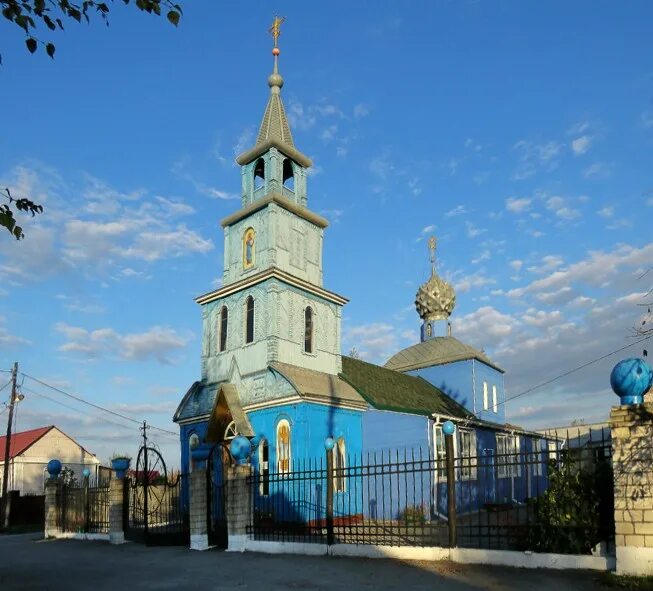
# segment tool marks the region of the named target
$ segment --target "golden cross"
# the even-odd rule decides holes
[[[428,241],[428,245],[431,255],[431,263],[433,264],[435,261],[435,253],[437,241],[435,236],[431,236]]]
[[[281,33],[281,24],[286,20],[285,17],[280,17],[275,15],[273,23],[269,30],[274,40],[274,47],[276,48],[278,45],[278,38]]]

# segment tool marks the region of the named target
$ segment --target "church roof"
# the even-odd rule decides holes
[[[370,404],[376,409],[393,411],[430,416],[434,414],[439,414],[456,418],[465,418],[470,414],[464,407],[453,400],[436,387],[420,377],[412,376],[343,355],[341,377],[347,382]]]
[[[270,88],[270,93],[258,134],[255,146],[241,154],[235,159],[240,166],[249,163],[272,147],[276,147],[287,156],[305,168],[312,166],[312,160],[296,149],[288,120],[281,96],[281,89],[284,83],[282,76],[278,73],[278,49],[274,55],[274,67],[273,72],[268,79],[268,84]]]
[[[349,383],[338,376],[279,362],[273,362],[269,365],[283,375],[304,399],[326,402],[355,405],[363,408],[367,406],[366,400]]]
[[[497,370],[504,373],[503,369],[491,361],[485,353],[465,344],[452,336],[445,337],[435,337],[411,346],[393,355],[385,364],[386,368],[402,372],[413,370],[465,360],[476,359]]]

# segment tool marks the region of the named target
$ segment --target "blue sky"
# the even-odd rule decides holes
[[[354,346],[369,360],[382,362],[399,349],[417,341],[419,324],[413,305],[415,290],[430,273],[425,238],[434,232],[439,237],[438,268],[457,288],[454,335],[487,351],[505,370],[509,396],[626,344],[650,283],[639,277],[653,261],[650,220],[653,209],[653,45],[650,3],[580,2],[379,2],[280,2],[273,8],[288,18],[280,40],[284,98],[297,146],[316,162],[309,181],[309,206],[332,221],[325,235],[325,286],[350,298],[343,319],[344,353]],[[239,174],[233,155],[252,144],[267,99],[271,41],[266,31],[274,13],[267,2],[240,4],[198,0],[186,3],[179,29],[115,3],[109,25],[69,26],[64,34],[51,34],[57,45],[56,59],[26,53],[21,34],[2,24],[0,183],[45,205],[45,214],[24,224],[27,239],[19,243],[0,233],[0,370],[18,359],[24,372],[123,413],[174,430],[170,417],[184,391],[199,376],[200,316],[192,297],[214,288],[222,270],[221,218],[238,208]],[[641,352],[638,346],[508,404],[509,421],[540,428],[580,418],[590,421],[604,419],[616,397],[609,391],[608,374],[618,357]],[[27,379],[17,421],[20,429],[54,422],[104,459],[114,451],[136,451],[139,431],[97,420],[97,413]],[[152,433],[171,459],[174,455],[174,437]],[[84,416],[38,396],[48,396],[91,414]]]

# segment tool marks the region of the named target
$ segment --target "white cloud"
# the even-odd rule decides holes
[[[247,149],[253,146],[254,140],[254,127],[249,126],[244,129],[241,132],[237,137],[233,146],[234,155],[239,155]]]
[[[468,213],[467,209],[464,205],[460,204],[461,205],[458,205],[452,209],[445,213],[445,217],[454,217],[460,215],[464,215]]]
[[[581,215],[579,210],[569,207],[567,203],[567,200],[559,196],[554,196],[547,199],[545,203],[547,209],[551,211],[559,218],[566,221],[572,220],[577,218]]]
[[[519,273],[523,266],[523,261],[518,259],[516,259],[509,262],[509,266],[516,272]]]
[[[642,126],[647,129],[653,128],[653,111],[646,110],[648,111],[645,111],[641,114],[640,119]]]
[[[353,112],[354,118],[358,119],[365,117],[369,114],[370,110],[369,106],[363,103],[358,103],[360,104],[355,105]]]
[[[575,139],[571,143],[572,149],[575,155],[581,155],[587,152],[591,146],[592,140],[591,136],[584,135]]]
[[[530,210],[532,202],[532,198],[507,198],[505,201],[505,205],[507,210],[513,213],[519,213],[524,212]]]
[[[475,273],[466,275],[456,274],[452,277],[452,279],[456,292],[460,293],[460,294],[469,292],[473,290],[477,290],[486,286],[495,284],[496,280],[489,277],[481,271]]]
[[[605,218],[609,218],[613,216],[614,214],[614,207],[612,206],[607,206],[597,211],[598,215]]]
[[[32,343],[30,341],[16,334],[5,326],[6,320],[3,316],[0,316],[0,349],[13,349],[16,347]]]
[[[596,179],[605,178],[611,175],[613,167],[611,163],[603,162],[596,162],[586,168],[582,171],[583,176],[588,179]]]
[[[538,143],[528,140],[520,140],[514,144],[513,149],[518,155],[520,164],[512,176],[512,180],[522,180],[530,177],[537,173],[540,169],[548,171],[554,170],[557,166],[557,158],[561,152],[563,144],[553,141]]]
[[[483,261],[488,260],[490,259],[491,255],[490,251],[486,249],[486,250],[482,251],[479,255],[471,260],[472,264],[477,264]]]
[[[539,274],[547,274],[558,268],[563,265],[564,261],[562,257],[554,255],[547,255],[542,257],[540,265],[533,265],[528,267],[528,271],[532,273]]]
[[[155,326],[144,332],[121,334],[111,328],[104,328],[89,330],[60,322],[55,325],[55,330],[62,335],[67,341],[58,348],[61,352],[78,354],[89,359],[112,358],[133,361],[141,361],[153,359],[163,364],[169,364],[173,363],[175,353],[180,352],[193,337],[189,334],[179,334],[173,329],[166,327]]]
[[[470,221],[466,221],[465,224],[468,238],[474,238],[479,236],[487,231],[487,229],[477,227],[474,223]]]
[[[356,348],[362,359],[373,362],[382,363],[384,362],[399,349],[399,337],[398,332],[392,325],[385,323],[372,323],[344,328],[343,333],[344,350],[347,352],[352,348]]]

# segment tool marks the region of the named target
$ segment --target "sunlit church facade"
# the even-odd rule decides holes
[[[341,354],[341,313],[348,300],[323,286],[323,243],[328,221],[309,208],[307,180],[312,161],[296,147],[280,95],[284,82],[278,70],[279,50],[275,47],[273,72],[268,79],[270,93],[254,147],[236,157],[241,173],[241,207],[220,222],[224,231],[223,286],[196,299],[202,310],[202,345],[201,374],[183,398],[173,418],[180,428],[182,471],[192,471],[190,449],[197,444],[226,442],[237,434],[261,439],[251,459],[255,471],[291,472],[296,460],[325,457],[324,438],[335,438],[336,465],[343,465],[347,456],[390,449],[421,449],[439,458],[445,454],[441,424],[448,419],[457,423],[456,448],[460,454],[487,456],[538,451],[541,444],[536,435],[505,423],[504,371],[480,351],[452,337],[449,319],[456,303],[453,287],[437,275],[435,264],[435,240],[430,241],[432,266],[431,278],[418,289],[415,304],[422,323],[420,342],[394,354],[383,367]],[[507,465],[497,470],[497,477],[505,479],[505,498],[527,497],[531,475],[517,474]],[[478,495],[496,495],[500,485]]]

